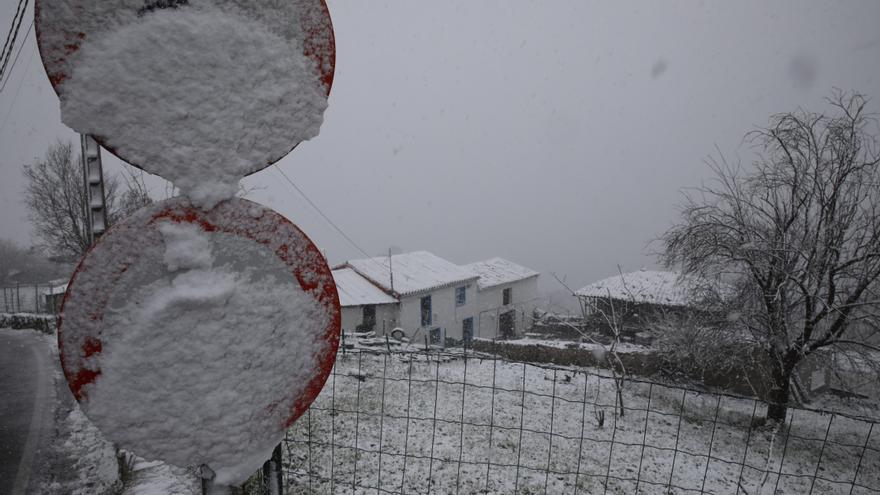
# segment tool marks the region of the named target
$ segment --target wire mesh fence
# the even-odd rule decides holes
[[[55,303],[52,293],[53,287],[49,285],[40,284],[38,285],[19,285],[4,287],[0,287],[2,291],[2,297],[0,297],[0,313],[35,313],[40,314],[57,312],[54,307]]]
[[[399,352],[352,350],[340,355],[322,394],[288,433],[283,445],[285,483],[290,493],[582,493],[746,493],[880,493],[880,432],[871,419],[837,413],[791,408],[784,424],[765,422],[766,403],[755,399],[697,391],[648,381],[626,380],[619,405],[613,377],[595,370],[571,369],[507,361],[463,352]]]

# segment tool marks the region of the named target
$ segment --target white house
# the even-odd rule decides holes
[[[471,271],[425,251],[418,251],[385,257],[351,260],[337,267],[336,271],[347,268],[369,281],[384,293],[397,301],[397,326],[411,339],[418,341],[427,336],[432,343],[441,343],[444,336],[455,340],[468,339],[474,336],[476,309],[476,287],[478,276]],[[385,331],[393,330],[386,325]]]
[[[505,338],[520,335],[531,326],[532,315],[537,304],[538,292],[538,279],[539,273],[502,258],[493,258],[488,260],[464,265],[465,269],[479,276],[477,283],[477,330],[476,337],[487,338]]]
[[[346,332],[369,331],[376,331],[380,333],[390,332],[393,328],[398,327],[399,302],[396,298],[384,292],[372,283],[350,268],[340,268],[332,271],[340,300],[342,327]]]

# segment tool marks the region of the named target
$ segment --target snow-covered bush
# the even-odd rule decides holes
[[[47,334],[51,334],[55,331],[56,321],[55,316],[47,315],[42,315],[26,313],[16,313],[12,314],[6,313],[0,313],[0,328],[27,329],[32,329],[40,331]]]

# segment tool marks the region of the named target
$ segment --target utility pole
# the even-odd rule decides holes
[[[388,257],[389,262],[390,282],[390,286],[392,294],[394,293],[394,282],[393,273],[392,254],[392,250],[389,246]]]
[[[108,226],[106,204],[106,197],[103,176],[100,147],[92,136],[83,134],[81,138],[81,143],[84,187],[86,196],[86,206],[87,230],[90,245],[94,243],[106,230]]]

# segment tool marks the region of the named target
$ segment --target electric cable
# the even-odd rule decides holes
[[[4,75],[21,26],[29,0],[20,0],[19,7],[24,7],[16,11],[17,17],[13,19],[13,24],[10,29],[10,34],[7,38],[2,55],[2,65],[0,65],[0,79],[2,79]]]
[[[24,36],[23,40],[17,51],[12,63],[10,66],[9,71],[6,73],[5,78],[0,78],[2,81],[2,85],[0,85],[0,94],[5,89],[6,85],[11,78],[12,72],[24,46],[27,42],[28,36],[33,27],[33,20],[29,26],[27,31]]]
[[[4,44],[2,51],[0,51],[0,54],[4,54],[4,58],[12,38],[12,34],[18,18],[21,15],[22,7],[26,0],[19,0],[15,13],[13,17],[12,25],[11,25]]]
[[[382,264],[375,260],[376,257],[370,255],[363,249],[321,210],[284,172],[277,164],[273,164],[274,167],[283,177],[319,214],[329,224],[345,239],[362,254],[382,268],[388,271],[389,267]]]
[[[30,53],[28,60],[17,88],[3,122],[0,126],[0,135],[5,128],[18,98],[18,97],[24,81],[27,77],[28,71],[37,48],[33,47]],[[11,75],[7,80],[11,79]],[[5,81],[4,86],[5,88]]]

